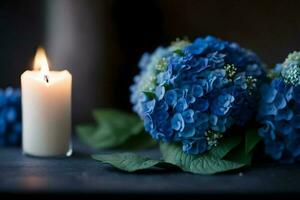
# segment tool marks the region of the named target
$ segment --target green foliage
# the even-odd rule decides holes
[[[120,170],[131,172],[156,167],[167,169],[171,169],[178,168],[186,172],[205,175],[219,173],[237,169],[247,166],[251,164],[252,154],[253,150],[257,143],[257,140],[247,139],[249,132],[244,139],[238,135],[225,138],[219,141],[219,145],[204,154],[198,155],[191,155],[183,152],[181,145],[174,143],[170,144],[164,143],[160,143],[160,149],[164,160],[156,160],[146,157],[142,157],[136,154],[130,153],[97,154],[92,156],[95,159],[104,163],[107,163]],[[133,143],[131,146],[135,146]]]
[[[219,145],[214,148],[212,148],[209,152],[209,154],[216,157],[221,159],[230,152],[230,151],[241,143],[241,136],[230,136],[232,137],[227,137],[222,140],[220,140]]]
[[[109,164],[120,170],[126,171],[129,172],[134,172],[140,170],[146,169],[157,166],[162,161],[156,160],[154,160],[147,157],[143,157],[133,153],[114,153],[112,154],[98,154],[92,155],[92,158],[99,161]]]
[[[198,174],[213,174],[232,170],[240,168],[246,165],[242,159],[244,158],[233,155],[236,157],[226,159],[222,159],[227,155],[241,143],[241,138],[233,136],[227,139],[222,140],[219,145],[208,152],[200,155],[193,155],[187,154],[183,152],[181,146],[177,144],[171,144],[161,143],[160,147],[162,155],[163,155],[164,161],[170,163],[179,167],[184,171],[193,173]]]
[[[172,52],[179,55],[179,56],[183,56],[184,54],[181,49],[177,49]]]
[[[245,140],[245,149],[246,153],[250,153],[262,139],[259,135],[258,136],[257,130],[256,130],[251,129],[246,131]]]
[[[137,149],[151,147],[155,145],[155,143],[150,136],[145,133],[143,123],[136,115],[112,109],[98,109],[93,112],[93,114],[96,124],[84,124],[76,126],[76,131],[81,141],[93,148],[99,149],[110,148],[118,148],[134,150]]]
[[[239,145],[227,154],[224,158],[226,160],[242,164],[245,166],[250,166],[251,164],[253,152],[246,152],[245,149],[245,145],[243,144],[241,144]]]
[[[221,139],[216,147],[205,153],[200,155],[191,155],[183,152],[181,145],[174,143],[167,144],[162,142],[160,145],[160,150],[162,154],[163,160],[157,160],[131,153],[96,154],[91,156],[96,160],[109,164],[123,171],[131,172],[156,167],[167,169],[175,168],[179,168],[184,171],[199,174],[213,174],[238,169],[251,164],[252,155],[256,145],[262,140],[255,130],[247,130],[245,135],[234,135]],[[101,109],[93,112],[96,124],[84,124],[76,127],[77,133],[80,139],[89,146],[97,149],[110,148],[116,148],[124,150],[136,150],[151,147],[157,144],[149,135],[144,132],[144,127],[142,121],[135,115],[111,109]]]

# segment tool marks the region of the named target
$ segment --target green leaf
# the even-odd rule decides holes
[[[253,150],[260,140],[261,140],[260,137],[256,137],[256,132],[252,130],[247,130],[245,135],[244,138],[244,142],[241,143],[231,151],[224,157],[224,159],[235,162],[247,165],[251,165],[252,158],[253,154]]]
[[[180,56],[184,56],[184,54],[182,50],[181,49],[177,49],[172,52]]]
[[[93,148],[101,149],[102,148],[113,148],[118,147],[124,144],[132,138],[139,135],[144,134],[143,122],[135,115],[120,111],[112,109],[99,109],[93,112],[94,117],[97,124],[96,125],[86,124],[80,125],[76,127],[76,131],[80,139],[85,143]],[[147,140],[145,139],[140,141],[142,146],[146,146]],[[137,139],[136,143],[137,145],[139,141]],[[149,139],[148,142],[153,143]]]
[[[154,99],[156,97],[155,93],[147,91],[143,91],[144,94],[150,99]]]
[[[98,124],[107,124],[111,126],[112,128],[117,129],[125,129],[130,130],[130,134],[135,135],[140,133],[143,129],[143,124],[139,117],[133,114],[113,109],[107,109],[109,108],[105,109],[98,109],[93,112],[94,119],[95,119]],[[122,134],[125,135],[127,134]]]
[[[241,143],[241,136],[237,135],[235,136],[233,136],[227,137],[219,141],[218,145],[210,150],[209,153],[214,156],[220,158],[222,158],[230,152],[230,151]]]
[[[245,149],[245,145],[241,145],[243,144],[240,145],[230,152],[223,158],[226,160],[228,160],[233,162],[240,163],[246,165],[251,165],[252,158],[253,152],[246,152]]]
[[[131,151],[143,149],[151,148],[157,145],[158,143],[154,140],[152,139],[150,135],[144,132],[140,133],[142,134],[135,135],[131,137],[125,142],[119,146],[120,149],[131,150]]]
[[[95,144],[94,143],[93,136],[96,134],[94,134],[97,129],[97,127],[95,125],[91,124],[83,124],[76,127],[76,132],[80,140],[85,142],[88,146],[92,146],[92,148]]]
[[[256,130],[251,129],[246,131],[245,140],[245,149],[246,153],[248,153],[252,151],[255,147],[262,139],[258,134]]]
[[[179,167],[184,171],[199,174],[211,174],[223,172],[240,168],[246,165],[245,164],[233,162],[231,161],[223,160],[216,156],[208,152],[200,155],[190,155],[183,152],[181,146],[177,144],[171,144],[161,143],[160,146],[161,152],[163,156],[165,162],[170,163]],[[220,153],[215,155],[221,155]]]
[[[92,155],[92,158],[101,162],[109,164],[121,170],[129,172],[132,172],[136,171],[150,168],[158,165],[161,161],[151,159],[151,158],[139,156],[133,153],[114,153],[112,154],[98,154]]]
[[[242,145],[232,151],[228,154],[226,155],[224,159],[227,160],[238,163],[246,165],[251,165],[252,158],[253,152],[246,153],[245,151],[245,147]]]

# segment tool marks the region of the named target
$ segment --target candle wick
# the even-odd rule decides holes
[[[44,75],[44,78],[47,83],[49,83],[49,79],[47,75]]]

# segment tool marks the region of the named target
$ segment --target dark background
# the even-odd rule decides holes
[[[96,107],[115,107],[130,111],[129,94],[128,86],[132,83],[133,76],[138,72],[137,65],[140,56],[146,51],[152,51],[159,45],[167,45],[178,37],[186,37],[193,39],[197,36],[203,36],[211,34],[221,38],[238,42],[244,47],[254,50],[263,60],[270,67],[283,60],[290,51],[299,50],[300,38],[300,1],[260,0],[217,0],[156,0],[98,0],[0,0],[0,87],[12,86],[19,87],[21,73],[32,66],[32,62],[36,49],[40,45],[45,47],[53,69],[69,69],[73,76],[73,117],[75,123],[90,120],[90,111]]]

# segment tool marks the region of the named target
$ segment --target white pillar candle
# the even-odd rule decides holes
[[[22,140],[23,152],[26,154],[36,156],[70,156],[72,151],[71,146],[71,95],[72,75],[67,71],[49,71],[47,59],[43,49],[39,49],[35,58],[34,67],[35,71],[26,71],[21,75],[22,98],[22,111],[23,129]]]

